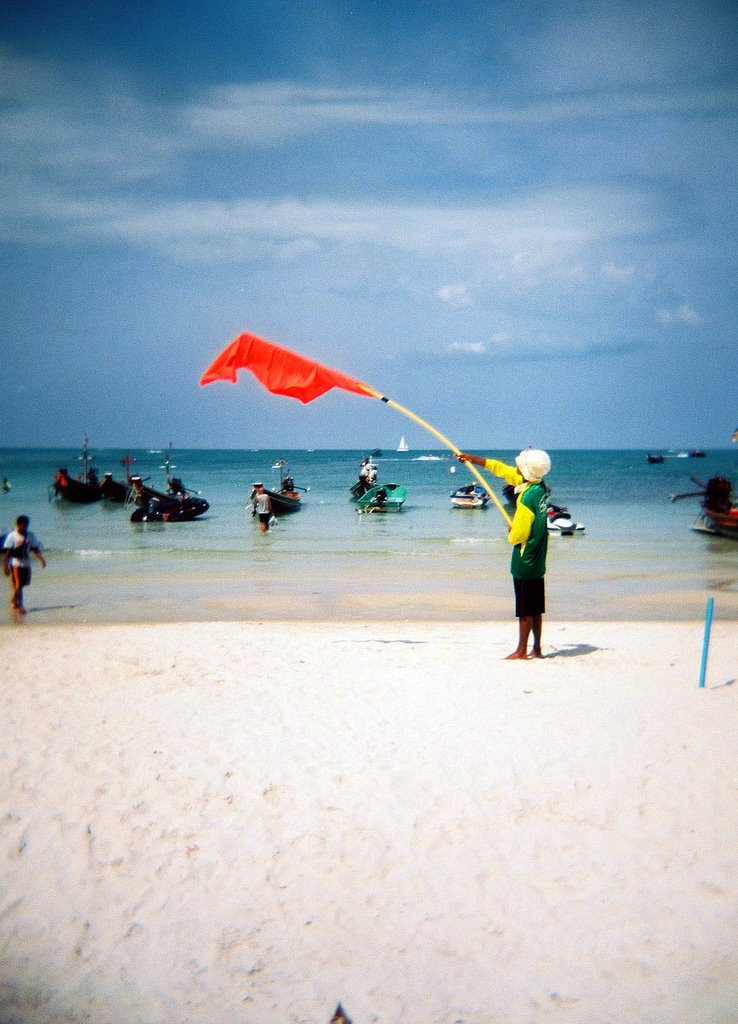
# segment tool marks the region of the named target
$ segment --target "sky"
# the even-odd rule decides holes
[[[0,446],[78,447],[87,434],[91,447],[394,448],[403,433],[412,449],[439,447],[434,438],[386,404],[335,390],[308,405],[266,392],[250,374],[202,388],[198,380],[217,353],[244,330],[355,376],[409,409],[463,449],[727,447],[738,424],[738,9],[732,1],[366,0],[210,0],[206,2],[6,0],[0,13],[0,325],[5,372],[0,383]]]

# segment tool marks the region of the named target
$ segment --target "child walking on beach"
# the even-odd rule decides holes
[[[516,511],[507,537],[513,546],[511,565],[515,596],[515,613],[519,620],[519,635],[517,648],[508,656],[508,660],[526,660],[530,657],[542,658],[542,618],[545,611],[545,579],[548,536],[547,518],[548,506],[548,489],[542,479],[551,469],[551,459],[545,451],[527,448],[516,457],[516,466],[511,466],[491,458],[483,458],[465,453],[455,456],[461,461],[477,465],[502,478],[514,488],[517,496]],[[528,655],[528,643],[532,631],[533,638],[532,652]]]
[[[16,529],[7,534],[4,543],[4,574],[9,576],[12,588],[11,607],[21,614],[25,614],[23,599],[23,590],[30,582],[31,577],[30,554],[32,552],[44,569],[47,564],[41,551],[39,542],[35,535],[28,529],[30,521],[28,516],[20,515],[16,521]]]

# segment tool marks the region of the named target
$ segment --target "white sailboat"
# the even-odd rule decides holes
[[[405,452],[410,451],[404,435],[400,438],[400,441],[396,450],[399,452]]]

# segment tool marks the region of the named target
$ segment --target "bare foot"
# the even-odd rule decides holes
[[[528,660],[528,655],[524,652],[520,652],[516,650],[511,654],[507,656],[504,660]]]
[[[543,659],[545,656],[541,650],[534,649],[531,653],[529,657],[535,659]]]

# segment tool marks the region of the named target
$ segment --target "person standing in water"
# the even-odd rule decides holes
[[[16,529],[7,534],[4,543],[4,574],[10,577],[12,589],[11,607],[21,614],[25,614],[23,599],[23,589],[30,583],[31,575],[30,555],[32,552],[44,569],[47,565],[38,540],[28,529],[30,521],[28,516],[20,515],[16,521]]]
[[[515,457],[516,466],[511,466],[491,458],[483,458],[465,453],[457,454],[458,459],[484,468],[513,486],[517,495],[516,510],[507,538],[513,546],[511,565],[515,597],[515,613],[519,621],[519,635],[517,648],[508,656],[508,660],[526,660],[530,657],[542,658],[542,623],[545,610],[545,581],[548,534],[547,520],[549,491],[543,479],[551,467],[551,459],[545,451],[528,448]],[[531,633],[533,637],[532,651],[528,654],[528,644]]]
[[[262,533],[267,532],[272,514],[272,507],[271,500],[262,483],[256,484],[256,495],[253,500],[253,514],[258,516],[259,522],[259,528]]]

